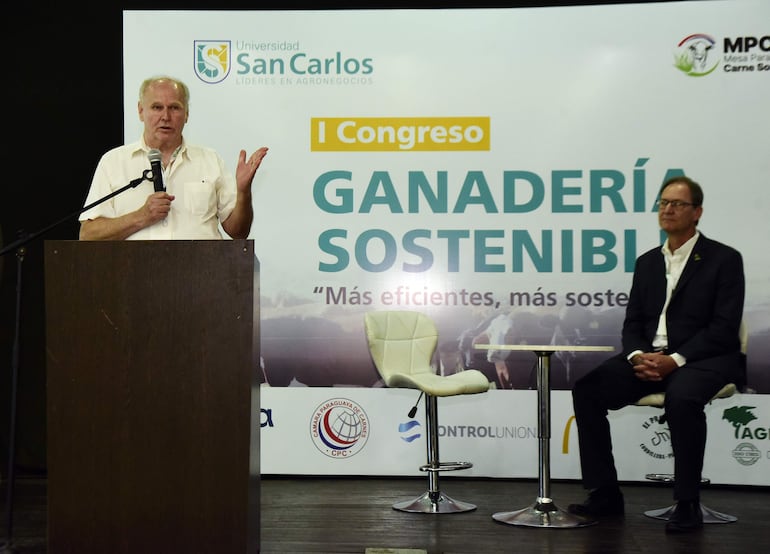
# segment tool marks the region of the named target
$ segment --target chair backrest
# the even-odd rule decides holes
[[[364,324],[372,360],[386,385],[390,386],[391,378],[396,374],[436,373],[430,364],[438,342],[438,331],[432,320],[422,313],[413,311],[373,311],[365,314]]]
[[[743,321],[742,319],[739,330],[739,335],[741,351],[745,356],[747,354],[748,344],[748,331],[747,326],[744,319]]]
[[[747,390],[747,361],[748,339],[748,330],[744,319],[742,320],[739,329],[739,335],[740,347],[742,355],[740,361],[739,376],[733,384],[736,390]],[[717,396],[721,398],[725,396]]]

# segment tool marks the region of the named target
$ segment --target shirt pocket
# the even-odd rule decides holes
[[[216,198],[214,182],[206,179],[200,181],[190,182],[184,182],[184,204],[185,208],[189,213],[201,216],[205,216],[215,211],[216,207]]]

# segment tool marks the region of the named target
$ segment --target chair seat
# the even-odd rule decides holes
[[[487,392],[489,388],[489,382],[485,375],[477,370],[466,370],[447,376],[443,376],[432,373],[416,373],[412,374],[394,373],[387,377],[385,384],[389,387],[411,388],[420,390],[427,394],[439,397],[451,396],[465,394],[473,394]]]
[[[636,406],[664,407],[665,403],[665,392],[660,392],[647,395],[636,402]],[[722,388],[712,399],[712,401],[716,399],[727,398],[735,394],[737,390],[736,385],[732,383],[729,383]]]

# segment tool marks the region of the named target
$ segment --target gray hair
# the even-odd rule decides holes
[[[190,92],[186,84],[180,80],[169,76],[161,75],[160,76],[156,76],[145,79],[141,84],[139,90],[139,102],[141,103],[143,100],[146,92],[149,87],[155,84],[168,82],[173,84],[178,90],[180,92],[181,100],[185,108],[188,109],[189,107]]]

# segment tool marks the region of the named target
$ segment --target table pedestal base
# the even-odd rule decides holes
[[[504,524],[542,528],[576,528],[589,526],[597,523],[597,521],[575,515],[560,509],[553,502],[550,491],[550,441],[551,437],[550,420],[550,358],[555,351],[612,351],[613,347],[598,346],[516,345],[478,345],[479,348],[507,350],[516,350],[531,349],[537,357],[538,452],[538,495],[534,504],[527,508],[510,512],[499,512],[492,515],[493,519]]]
[[[543,528],[569,528],[584,527],[596,524],[596,520],[587,519],[567,512],[557,507],[551,499],[539,498],[529,507],[511,512],[500,512],[493,514],[492,518],[497,522],[513,525]]]

